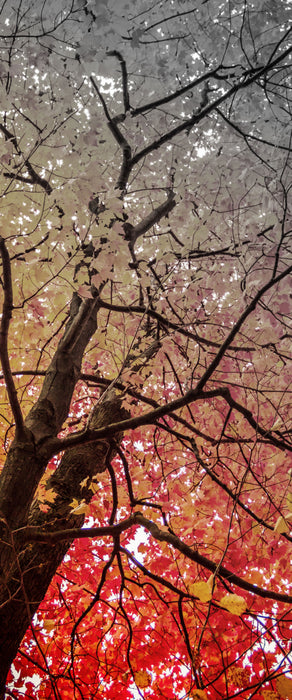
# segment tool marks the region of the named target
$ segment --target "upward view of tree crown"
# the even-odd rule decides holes
[[[292,281],[291,210],[291,0],[136,0],[3,0],[0,10],[0,186],[1,325],[0,330],[1,462],[0,485],[0,698],[130,700],[215,700],[237,698],[263,700],[292,699],[291,648],[292,619],[291,560],[292,525],[291,354]]]

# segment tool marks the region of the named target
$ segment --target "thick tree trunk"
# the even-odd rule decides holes
[[[72,541],[62,541],[53,545],[38,543],[21,545],[21,533],[14,535],[15,553],[10,562],[10,570],[6,586],[2,590],[0,601],[0,686],[3,698],[6,677],[20,644],[33,616],[42,600],[55,573]],[[114,445],[104,441],[69,449],[64,455],[59,466],[47,482],[47,489],[53,489],[57,495],[47,514],[41,511],[37,499],[32,504],[27,522],[31,526],[36,526],[47,531],[53,531],[82,526],[85,515],[76,515],[71,513],[71,503],[73,498],[89,502],[94,494],[89,487],[92,476],[106,470],[106,457],[114,455]],[[90,421],[90,427],[97,428],[124,419],[127,413],[122,409],[119,399],[113,397],[109,400],[105,400],[96,406]],[[88,478],[86,486],[81,484]],[[116,442],[122,436],[115,436]]]
[[[90,501],[93,492],[88,487],[92,476],[106,469],[106,457],[114,453],[114,445],[104,441],[67,449],[58,467],[47,483],[46,488],[53,488],[57,495],[47,514],[42,512],[37,501],[33,501],[36,488],[48,462],[47,441],[59,432],[68,413],[73,390],[80,373],[82,358],[87,344],[95,331],[98,300],[88,300],[79,304],[74,296],[71,306],[69,321],[51,364],[46,374],[40,396],[25,422],[27,438],[21,442],[15,440],[11,447],[0,478],[0,698],[4,698],[6,677],[22,639],[56,571],[71,543],[63,541],[53,546],[40,543],[27,544],[21,541],[21,529],[28,524],[50,530],[59,530],[83,525],[84,516],[72,515],[70,503],[73,499]],[[101,427],[127,417],[115,395],[102,400],[95,408],[90,419],[91,428]],[[89,480],[86,487],[81,484],[88,476]],[[115,442],[121,436],[115,436]]]

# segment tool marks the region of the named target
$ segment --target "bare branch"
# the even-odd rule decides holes
[[[126,63],[121,53],[116,50],[111,51],[107,51],[107,55],[117,57],[120,63],[122,72],[123,99],[124,103],[124,108],[125,112],[130,110],[129,94],[128,87],[128,77]]]
[[[244,322],[257,305],[262,296],[270,289],[292,272],[292,266],[290,266],[276,277],[274,277],[265,285],[257,293],[236,322],[224,342],[223,342],[219,351],[197,384],[198,392],[202,389],[213,373],[219,364],[227,349],[231,344]]]
[[[190,594],[183,591],[178,588],[158,574],[153,573],[139,562],[131,552],[124,547],[120,546],[120,551],[125,554],[130,561],[146,576],[147,576],[153,580],[157,583],[161,583],[162,585],[166,587],[173,592],[177,593],[180,596],[188,598],[193,597]]]
[[[10,260],[9,255],[4,238],[0,235],[0,250],[3,267],[3,281],[4,299],[2,316],[0,330],[0,355],[8,396],[15,421],[17,438],[21,439],[25,432],[23,418],[10,366],[8,350],[8,334],[10,321],[12,317],[13,301],[13,296],[11,270]]]
[[[219,80],[226,79],[227,76],[222,76],[218,75],[218,71],[224,67],[220,64],[218,67],[212,70],[205,73],[200,77],[195,79],[183,87],[168,95],[154,101],[145,104],[137,108],[131,109],[131,116],[137,116],[144,113],[157,108],[170,102],[176,99],[185,94],[194,88],[199,86],[203,82],[213,77]]]
[[[269,531],[274,531],[274,526],[259,516],[248,506],[238,497],[238,494],[233,492],[231,488],[226,485],[207,464],[200,456],[199,451],[193,439],[191,437],[190,441],[195,455],[198,462],[214,482],[231,497],[233,501],[236,501],[236,504],[246,512],[254,520],[265,528],[271,530]],[[282,535],[286,539],[292,542],[292,537],[284,531]]]
[[[185,121],[145,147],[132,158],[131,167],[138,163],[141,159],[145,158],[148,154],[160,148],[165,143],[169,142],[176,136],[185,131],[189,133],[192,127],[218,108],[223,103],[229,98],[241,90],[247,87],[251,84],[255,82],[281,62],[284,58],[290,54],[292,48],[289,48],[278,57],[270,63],[268,63],[256,70],[243,79],[241,79],[221,96],[208,104],[197,113]]]
[[[117,524],[113,525],[89,528],[84,528],[80,529],[79,527],[60,530],[61,531],[48,532],[34,526],[29,526],[17,531],[18,534],[23,542],[46,542],[52,544],[63,541],[68,540],[80,539],[92,537],[101,537],[108,536],[115,537],[122,532],[136,524],[136,516],[135,514]]]
[[[220,388],[207,391],[199,390],[196,388],[188,391],[181,397],[141,415],[124,420],[117,423],[113,423],[104,428],[93,430],[87,429],[83,431],[77,432],[61,439],[57,438],[53,438],[47,441],[46,446],[49,455],[53,456],[59,452],[73,446],[107,438],[112,436],[119,432],[137,428],[144,425],[158,424],[157,421],[164,416],[169,415],[174,411],[188,405],[194,401],[202,400],[207,400],[211,398],[221,396],[228,401],[229,395],[229,390],[225,388]],[[268,441],[280,449],[292,451],[292,444],[278,438],[271,432],[261,427],[253,417],[251,412],[246,408],[234,402],[234,407],[243,414],[253,428]],[[164,428],[163,424],[159,423],[160,428]]]
[[[221,109],[216,109],[217,114],[236,132],[243,138],[250,148],[249,140],[253,140],[259,143],[265,144],[281,150],[284,150],[290,152],[291,148],[280,143],[276,143],[263,138],[254,134],[247,133],[224,114]],[[252,152],[256,152],[253,150],[252,148]],[[272,167],[272,164],[269,165]]]
[[[127,182],[132,166],[131,147],[121,132],[117,124],[120,118],[112,118],[109,112],[105,101],[93,77],[90,75],[90,80],[102,104],[106,117],[108,120],[108,126],[118,144],[122,150],[123,157],[122,158],[122,163],[118,180],[116,186],[117,189],[124,191],[126,187]]]
[[[24,164],[30,176],[31,177],[26,177],[18,173],[4,173],[4,177],[16,180],[32,185],[36,184],[43,188],[45,192],[49,195],[51,194],[53,190],[50,184],[46,179],[41,177],[36,171],[30,163],[29,159],[25,159]],[[17,154],[22,156],[22,153],[20,149],[16,138],[4,125],[0,124],[0,130],[4,135],[6,140],[10,140],[13,144]]]
[[[161,328],[167,331],[170,329],[176,330],[182,335],[189,338],[206,347],[215,347],[220,348],[221,344],[215,341],[205,338],[197,333],[196,331],[191,331],[176,323],[170,320],[155,310],[149,307],[135,305],[131,306],[124,306],[104,301],[100,299],[100,307],[102,307],[120,313],[135,313],[145,315],[156,320],[161,324]],[[229,350],[250,352],[256,349],[252,346],[237,346],[231,345]]]
[[[174,194],[172,190],[168,190],[168,196],[165,202],[154,209],[142,220],[135,226],[133,226],[127,222],[124,224],[125,236],[126,240],[130,241],[129,245],[132,251],[136,241],[139,237],[143,235],[151,228],[161,220],[161,218],[166,217],[170,212],[176,205],[174,198]]]
[[[199,564],[213,573],[227,580],[240,588],[260,597],[289,603],[292,604],[292,596],[265,589],[249,582],[231,571],[221,564],[217,564],[189,546],[173,533],[169,531],[160,529],[157,524],[145,517],[140,512],[136,512],[131,516],[118,524],[104,527],[82,528],[74,528],[57,532],[42,532],[39,528],[27,527],[20,531],[23,541],[46,542],[51,544],[65,540],[81,539],[105,536],[110,536],[115,538],[122,532],[133,526],[138,524],[148,530],[155,539],[162,542],[166,542],[171,545],[189,559]]]
[[[161,530],[154,522],[145,517],[140,513],[136,513],[134,517],[137,523],[141,525],[150,532],[156,540],[169,543],[188,558],[206,568],[213,573],[225,579],[230,583],[261,597],[292,603],[292,596],[271,591],[269,591],[247,581],[232,572],[225,567],[210,560],[184,543],[173,533],[165,530]]]
[[[126,420],[117,425],[113,424],[105,428],[98,431],[85,430],[62,439],[53,439],[48,442],[48,447],[49,451],[52,455],[71,446],[106,437],[111,435],[120,430],[124,431],[144,425],[156,423],[160,418],[179,408],[186,406],[193,401],[212,396],[220,395],[229,399],[229,390],[225,388],[221,389],[215,389],[207,392],[202,390],[220,363],[226,351],[229,347],[246,319],[255,308],[264,294],[292,272],[292,266],[289,267],[261,288],[241,315],[222,344],[217,354],[197,384],[195,388],[188,391],[183,396],[140,416],[134,417]],[[273,444],[281,449],[285,449],[292,450],[292,445],[284,440],[279,440],[271,432],[261,428],[253,417],[249,409],[241,407],[241,411],[245,416],[252,427]]]

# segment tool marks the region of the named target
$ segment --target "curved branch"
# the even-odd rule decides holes
[[[286,57],[292,52],[290,46],[276,59],[253,71],[251,75],[243,76],[239,81],[223,94],[198,112],[197,112],[176,127],[164,134],[159,138],[151,143],[136,154],[132,159],[131,164],[131,168],[150,153],[158,149],[164,144],[170,141],[176,136],[185,131],[189,133],[193,126],[201,121],[205,117],[214,111],[229,98],[258,80],[282,61]]]
[[[292,445],[282,439],[277,438],[271,431],[268,431],[260,426],[253,417],[251,411],[234,400],[227,386],[210,391],[212,392],[204,392],[196,398],[204,400],[218,396],[223,397],[231,407],[240,412],[265,442],[269,442],[282,450],[292,450]],[[181,416],[167,409],[168,404],[165,408],[165,414],[172,418],[191,432],[215,446],[216,440],[192,425]],[[116,389],[121,392],[127,391],[128,394],[139,401],[151,406],[156,410],[160,407],[158,402],[151,398],[143,395],[131,388],[127,387],[121,382],[114,383]],[[92,382],[107,388],[112,385],[112,380],[107,379],[84,373],[80,373],[79,379]],[[15,376],[46,376],[46,370],[19,370],[11,373]],[[229,436],[226,436],[222,442],[235,443],[239,443],[241,439]],[[112,424],[111,427],[113,433],[118,431],[120,424]],[[159,424],[160,427],[169,431],[169,427],[164,424]],[[155,423],[155,420],[148,419],[148,424]],[[184,435],[185,440],[191,441],[193,439]],[[188,402],[178,405],[178,409],[184,405],[188,405]],[[79,440],[74,440],[74,444],[79,444]],[[242,438],[246,444],[248,438]],[[151,417],[152,413],[150,411],[147,415]],[[73,435],[80,436],[81,432]],[[3,373],[0,378],[5,378]],[[134,427],[140,427],[136,423]]]
[[[115,538],[121,533],[136,524],[137,513],[118,523],[107,526],[104,526],[80,529],[79,527],[64,529],[57,531],[48,532],[36,526],[28,526],[15,532],[14,534],[18,534],[23,542],[39,542],[51,544],[55,544],[58,542],[80,539],[85,539],[91,537],[99,537],[110,536]]]
[[[194,401],[205,400],[220,396],[233,402],[234,408],[242,413],[253,428],[268,441],[280,449],[292,451],[292,445],[284,440],[281,440],[273,435],[271,431],[261,428],[248,409],[233,401],[228,388],[221,388],[205,391],[196,388],[190,390],[180,397],[148,412],[122,421],[117,423],[113,423],[104,428],[96,430],[87,429],[79,431],[64,438],[54,438],[46,440],[45,449],[48,456],[52,456],[57,453],[70,447],[87,443],[97,440],[110,437],[119,432],[134,429],[143,425],[157,424],[157,421],[164,416],[169,415],[174,411],[187,405]],[[163,425],[159,423],[159,427],[163,428]]]
[[[292,272],[292,265],[275,277],[269,280],[257,293],[241,315],[222,344],[220,349],[204,374],[197,384],[197,390],[200,391],[207,382],[219,364],[226,351],[229,347],[240,329],[244,322],[250,314],[256,307],[262,296],[269,290]]]
[[[285,146],[279,143],[273,142],[256,135],[247,133],[237,124],[233,122],[220,109],[216,109],[216,111],[221,118],[237,133],[242,137],[247,144],[249,140],[253,140],[259,143],[271,146],[278,149],[287,151],[289,154],[291,150],[290,146]],[[254,149],[251,149],[253,153],[255,153]],[[272,166],[270,162],[270,168]]]
[[[269,530],[274,532],[274,526],[268,523],[267,521],[260,517],[235,494],[223,481],[221,481],[214,471],[208,467],[204,460],[200,457],[198,448],[195,444],[193,439],[191,437],[190,441],[192,445],[192,449],[195,455],[198,462],[210,477],[228,496],[254,520],[260,525]],[[285,532],[281,533],[284,538],[292,542],[292,537]]]
[[[224,341],[215,357],[197,384],[195,388],[188,391],[182,396],[147,413],[125,420],[118,424],[113,424],[97,431],[86,429],[62,439],[54,438],[47,440],[45,446],[48,455],[52,456],[62,450],[74,445],[81,444],[105,437],[109,437],[121,430],[123,432],[143,425],[152,424],[172,411],[187,405],[195,400],[221,396],[229,402],[233,402],[233,407],[242,412],[245,417],[253,428],[273,444],[283,450],[287,449],[292,452],[292,445],[284,440],[278,440],[271,432],[261,428],[248,409],[233,401],[228,388],[222,388],[204,391],[205,386],[220,363],[226,351],[229,347],[247,318],[256,307],[263,295],[286,277],[292,272],[292,264],[276,277],[268,281],[257,293],[236,322]]]
[[[212,561],[184,543],[174,534],[168,531],[163,531],[154,523],[140,513],[138,513],[134,516],[137,523],[144,527],[149,531],[156,540],[169,543],[188,558],[221,577],[228,580],[228,582],[234,584],[242,589],[259,596],[263,598],[267,598],[285,602],[292,604],[292,596],[285,594],[277,593],[260,587],[247,581],[229,570],[224,566],[220,564],[219,565]]]
[[[143,219],[135,226],[134,226],[127,222],[124,225],[125,239],[130,241],[129,246],[132,250],[138,238],[146,233],[151,228],[160,221],[162,217],[167,217],[170,212],[176,205],[173,190],[168,190],[168,195],[166,201],[159,205],[154,209]]]
[[[107,51],[107,55],[117,57],[121,65],[122,77],[123,94],[124,108],[125,112],[130,110],[129,94],[128,87],[128,77],[126,63],[121,53],[116,50],[111,51]]]
[[[172,101],[183,95],[188,92],[194,88],[199,86],[202,82],[207,81],[213,77],[219,80],[226,80],[226,76],[220,76],[217,71],[224,68],[220,63],[217,68],[208,71],[201,76],[196,78],[185,86],[181,88],[170,94],[156,100],[145,104],[137,108],[131,109],[131,116],[137,116],[153,109],[155,109]]]
[[[150,532],[156,541],[166,542],[171,545],[189,559],[199,564],[213,573],[227,580],[230,584],[234,584],[240,588],[260,597],[285,602],[292,604],[292,596],[280,593],[263,588],[249,582],[231,571],[221,564],[217,564],[200,553],[184,543],[180,538],[173,533],[166,530],[161,530],[157,524],[145,517],[139,512],[133,513],[133,515],[117,524],[103,527],[87,528],[80,529],[74,528],[57,532],[42,532],[39,528],[27,527],[18,531],[24,541],[46,542],[51,544],[65,540],[81,539],[94,537],[109,536],[115,538],[122,532],[134,525],[140,525]]]
[[[168,319],[152,308],[140,305],[129,306],[116,304],[104,301],[105,300],[99,299],[100,306],[111,311],[115,311],[119,313],[134,313],[146,315],[158,321],[164,330],[172,329],[177,331],[184,336],[193,339],[198,343],[210,347],[221,348],[221,343],[200,336],[196,331],[192,332],[181,326],[179,324]],[[255,348],[251,346],[237,346],[231,345],[229,349],[231,350],[238,351],[253,352]]]
[[[137,560],[133,554],[123,546],[120,546],[120,552],[126,555],[141,572],[156,582],[161,584],[173,592],[179,595],[179,596],[188,598],[193,597],[188,593],[183,591],[168,581],[158,574],[153,573]]]
[[[127,181],[132,168],[132,154],[130,146],[120,130],[117,124],[120,119],[119,117],[112,118],[109,112],[105,101],[93,77],[90,75],[90,81],[102,104],[108,122],[108,126],[120,148],[122,149],[122,163],[118,180],[116,186],[117,189],[124,191],[126,187]]]

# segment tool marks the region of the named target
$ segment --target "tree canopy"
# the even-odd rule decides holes
[[[291,237],[291,0],[136,0],[15,0],[1,4],[0,235],[1,272],[0,383],[1,472],[0,477],[0,698],[195,700],[292,698],[291,649],[292,616],[291,565],[292,520],[291,419],[292,256]]]

